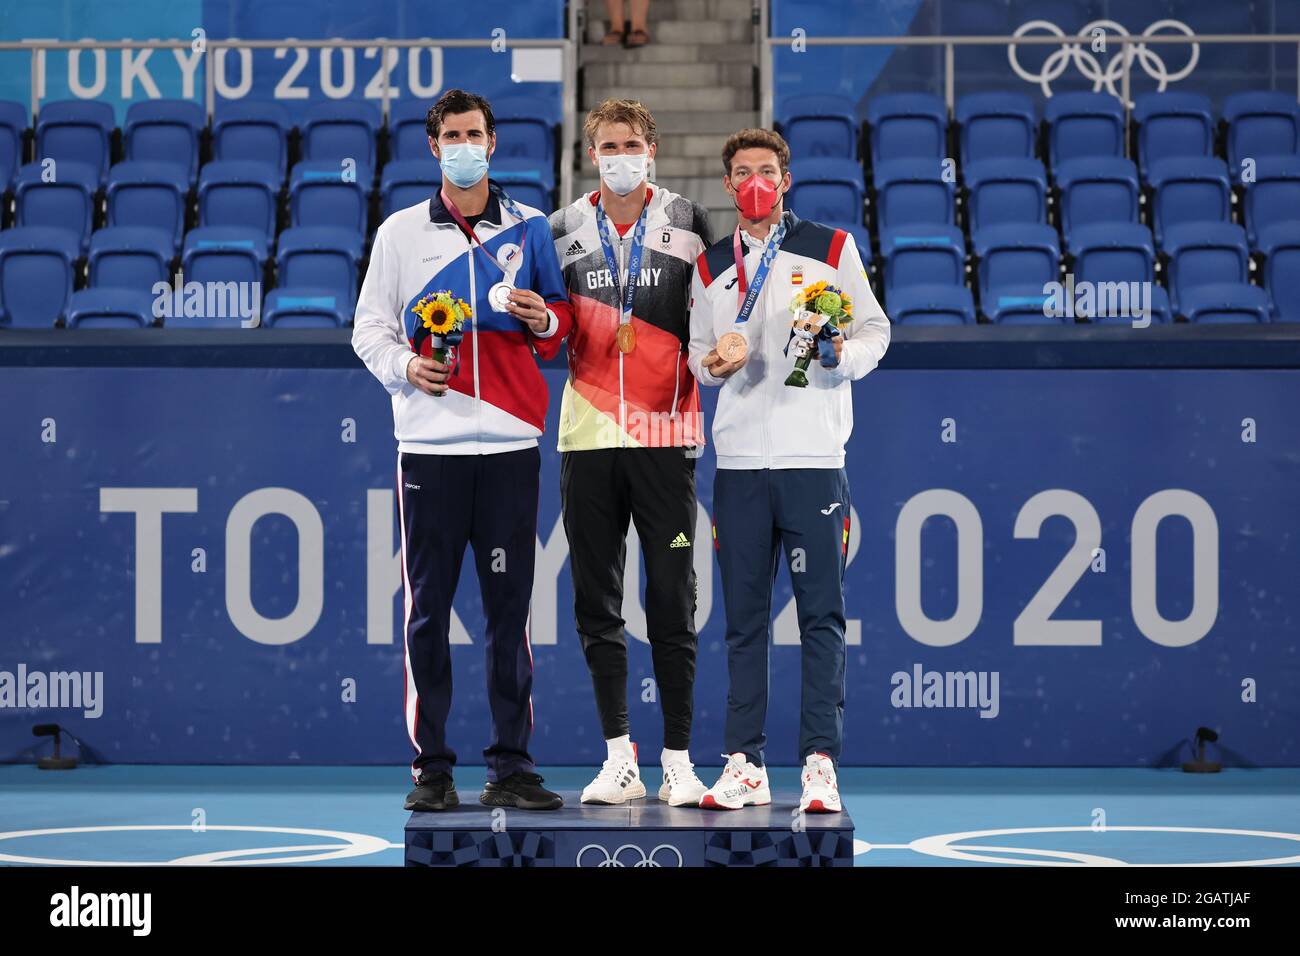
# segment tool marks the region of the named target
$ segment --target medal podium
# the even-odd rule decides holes
[[[582,805],[578,791],[561,792],[566,804],[561,810],[540,812],[481,806],[474,797],[453,811],[435,813],[413,812],[405,827],[405,866],[412,867],[842,867],[853,866],[853,823],[848,813],[798,815],[798,791],[775,791],[771,805],[724,811],[669,807],[651,796],[616,806]]]

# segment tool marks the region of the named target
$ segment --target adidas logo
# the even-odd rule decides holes
[[[688,548],[692,545],[690,541],[683,532],[679,532],[670,544],[670,548]]]
[[[585,247],[581,243],[579,240],[575,240],[568,248],[566,251],[566,256],[581,255],[586,253]]]

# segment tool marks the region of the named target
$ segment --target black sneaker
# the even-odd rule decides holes
[[[459,800],[451,774],[443,772],[426,773],[422,771],[416,783],[416,787],[408,794],[404,806],[406,810],[426,812],[438,812],[453,809],[459,806]]]
[[[563,800],[559,795],[542,787],[543,777],[533,772],[518,771],[495,783],[488,782],[480,797],[480,803],[487,806],[514,807],[526,810],[555,810],[563,807]]]

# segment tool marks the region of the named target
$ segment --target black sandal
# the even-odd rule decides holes
[[[625,31],[617,30],[610,28],[601,42],[603,46],[625,45],[626,41]]]
[[[633,29],[628,35],[625,45],[628,48],[638,48],[646,45],[650,42],[650,37],[647,30],[641,29]],[[637,37],[641,38],[638,42],[634,42]]]

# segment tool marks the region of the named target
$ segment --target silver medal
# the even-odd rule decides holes
[[[501,312],[508,312],[507,306],[510,300],[509,297],[514,288],[511,284],[503,281],[497,283],[490,288],[488,295],[489,303],[494,311]]]

